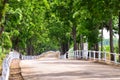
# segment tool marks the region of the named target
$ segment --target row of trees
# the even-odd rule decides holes
[[[113,34],[118,31],[119,26],[117,24],[119,23],[115,23],[118,21],[119,14],[119,10],[120,6],[118,3],[120,2],[117,0],[113,1],[105,0],[99,0],[101,1],[95,0],[90,1],[86,0],[84,1],[80,0],[74,1],[75,0],[65,1],[61,0],[61,1],[56,0],[54,1],[47,1],[46,6],[48,10],[47,14],[47,18],[50,17],[49,19],[50,23],[53,19],[56,21],[51,23],[54,24],[55,28],[56,26],[57,25],[53,23],[57,23],[58,22],[64,25],[61,26],[64,27],[64,30],[63,29],[59,29],[60,33],[61,31],[63,35],[59,37],[62,44],[62,37],[64,37],[63,44],[67,49],[63,48],[66,49],[61,52],[65,53],[67,51],[68,47],[67,48],[65,44],[69,45],[71,41],[73,42],[74,46],[74,50],[78,49],[81,44],[81,50],[82,48],[82,43],[87,40],[89,43],[89,49],[98,50],[99,50],[98,42],[101,40],[101,44],[102,46],[103,33],[103,29],[105,28],[110,31],[110,52],[114,52],[113,43]],[[100,37],[99,33],[100,35],[99,30],[101,30],[101,35]],[[58,35],[53,35],[57,37],[58,39]],[[67,27],[67,31],[63,31],[66,30],[66,26]],[[58,32],[53,32],[53,31],[51,32],[56,33]],[[100,49],[103,50],[103,47]],[[53,29],[53,25],[51,26]],[[49,22],[48,24],[50,24]],[[66,35],[68,36],[65,36]]]
[[[51,40],[50,39],[48,36],[48,30],[43,26],[45,25],[44,20],[45,10],[44,3],[43,1],[35,0],[30,0],[32,1],[26,0],[2,0],[0,4],[1,20],[0,34],[3,34],[0,37],[0,43],[2,47],[3,50],[12,48],[16,50],[21,52],[25,52],[29,55],[36,54],[46,50],[47,49],[55,49],[57,48],[57,44],[53,45],[55,46],[51,45],[55,42],[52,42],[50,43]]]
[[[25,52],[30,55],[33,54],[40,53],[43,51],[52,49],[55,50],[59,49],[63,55],[71,46],[74,46],[74,50],[83,48],[83,43],[87,41],[89,44],[89,49],[95,50],[99,50],[99,47],[98,42],[102,41],[101,42],[101,46],[104,44],[102,44],[103,38],[103,29],[105,28],[110,31],[110,52],[114,52],[113,41],[113,35],[115,32],[119,34],[120,34],[120,10],[119,12],[120,7],[119,0],[67,0],[39,0],[2,0],[0,3],[0,43],[3,49],[7,49],[12,48],[21,52]],[[118,20],[119,22],[119,27],[118,24]],[[103,50],[103,47],[100,49]],[[101,29],[101,33],[99,32]],[[119,43],[119,47],[120,49],[120,45]],[[120,44],[120,39],[119,42]]]

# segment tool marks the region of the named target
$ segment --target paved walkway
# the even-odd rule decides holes
[[[111,66],[105,65],[100,64],[91,62],[89,61],[73,60],[61,60],[53,58],[42,58],[44,59],[36,60],[25,60],[21,61],[22,74],[24,78],[24,80],[102,80],[100,79],[105,80],[120,80],[120,68],[116,68]]]

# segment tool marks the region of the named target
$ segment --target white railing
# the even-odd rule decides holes
[[[33,56],[29,55],[29,56],[22,55],[22,60],[30,60],[39,59],[40,56]]]
[[[66,59],[66,55],[68,54],[63,54],[65,55],[61,55],[60,54],[59,59]]]
[[[119,64],[120,62],[119,63],[118,59],[120,55],[120,54],[112,53],[102,51],[98,51],[84,50],[77,50],[72,52],[73,55],[72,56],[70,55],[69,54],[71,54],[71,52],[68,52],[68,53],[68,58],[72,59],[70,58],[75,59],[84,59],[95,60],[108,62],[112,62],[116,64]],[[111,60],[111,54],[113,56],[113,60]]]
[[[10,52],[3,61],[2,68],[2,77],[1,75],[0,80],[9,80],[10,70],[10,65],[13,59],[19,59],[20,56],[18,52],[14,51],[12,52]]]

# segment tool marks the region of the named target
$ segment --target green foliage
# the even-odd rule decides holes
[[[5,32],[4,31],[1,37],[1,41],[2,47],[4,47],[6,49],[10,49],[12,47],[12,43],[9,36],[9,33]]]
[[[6,56],[6,54],[2,52],[1,45],[0,47],[0,65],[1,65],[3,60]]]
[[[56,50],[61,48],[61,43],[69,43],[70,47],[74,42],[72,29],[74,25],[76,28],[76,39],[77,43],[81,43],[80,38],[81,35],[87,37],[83,39],[83,42],[88,41],[89,45],[89,47],[94,47],[94,45],[100,41],[99,33],[100,35],[99,30],[103,27],[106,27],[106,25],[111,16],[113,16],[114,24],[113,22],[114,28],[114,30],[117,34],[118,30],[118,29],[116,25],[118,24],[116,19],[119,19],[115,16],[118,16],[118,12],[120,7],[119,2],[119,0],[114,0],[110,1],[106,0],[83,0],[85,1],[79,0],[30,0],[32,1],[26,0],[9,0],[5,5],[3,9],[3,5],[1,0],[0,2],[0,17],[2,13],[2,18],[0,22],[0,25],[4,25],[4,32],[0,38],[0,45],[5,48],[8,49],[12,47],[12,48],[17,49],[22,52],[25,53],[27,49],[31,47],[33,49],[29,49],[31,50],[33,54],[44,52],[44,51],[52,49],[52,50]],[[101,28],[101,24],[106,24],[102,26]],[[108,50],[110,49],[105,49]]]
[[[108,46],[104,46],[104,51],[109,52],[110,51],[110,47]]]
[[[1,66],[4,58],[5,58],[5,54],[1,55],[0,56],[0,64]]]
[[[10,36],[15,37],[19,36],[19,34],[20,34],[18,30],[12,30],[14,31],[10,32]]]
[[[119,51],[118,46],[115,46],[114,49],[115,53],[119,53]]]

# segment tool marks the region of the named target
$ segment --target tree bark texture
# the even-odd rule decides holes
[[[80,35],[80,49],[83,50],[83,35]]]
[[[77,46],[76,37],[76,27],[74,25],[72,28],[72,33],[74,45],[74,50],[77,50]]]
[[[110,35],[110,52],[113,53],[114,53],[113,40],[113,34],[112,21],[112,17],[109,22]],[[114,56],[115,55],[111,54],[111,60],[114,61]]]
[[[34,51],[31,39],[29,39],[27,45],[27,55],[33,55]]]
[[[14,43],[13,48],[14,46],[14,50],[19,51],[19,38],[18,37],[11,43]]]
[[[68,42],[64,43],[63,41],[61,44],[61,55],[63,55],[69,50],[69,46]]]

